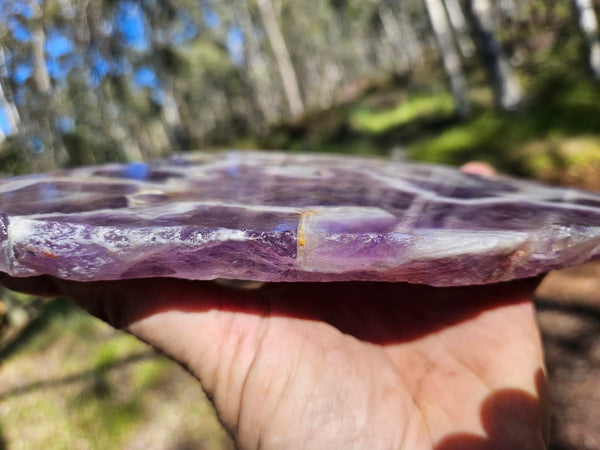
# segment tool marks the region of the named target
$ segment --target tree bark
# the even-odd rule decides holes
[[[271,0],[257,0],[257,3],[263,23],[267,35],[275,56],[292,117],[297,118],[303,113],[304,107],[295,70],[292,63],[286,43],[279,27],[274,9]]]
[[[279,114],[276,96],[273,87],[273,82],[265,60],[265,56],[260,47],[260,42],[254,21],[253,21],[248,7],[247,0],[239,0],[234,3],[233,14],[238,25],[242,31],[244,38],[244,63],[245,69],[243,75],[248,78],[248,85],[251,86],[251,93],[253,97],[253,102],[260,111],[262,117],[258,118],[257,125],[261,128],[262,132],[268,131],[268,125],[277,121]]]
[[[0,46],[0,108],[3,111],[10,129],[10,133],[17,133],[21,127],[20,122],[21,122],[19,113],[11,95],[7,95],[7,83],[4,81],[8,79],[8,73],[6,65],[6,60],[4,47]],[[6,134],[0,130],[0,143],[6,138]]]
[[[34,23],[31,40],[32,54],[33,76],[38,93],[49,97],[51,89],[51,85],[50,78],[45,59],[45,45],[46,39],[42,21],[43,20],[41,8],[36,2],[32,1],[29,3],[34,13]]]
[[[474,29],[478,37],[478,42],[483,59],[491,81],[494,93],[495,101],[497,108],[502,111],[514,111],[522,104],[523,97],[520,85],[494,34],[493,18],[491,6],[489,0],[467,0],[468,13]]]
[[[593,2],[590,0],[574,0],[574,4],[577,14],[580,28],[588,42],[589,48],[589,65],[595,79],[600,81],[600,35],[597,18],[594,11]]]
[[[474,45],[469,33],[467,23],[460,4],[458,0],[444,0],[447,12],[456,37],[459,48],[463,57],[468,58],[472,57],[474,53]]]
[[[385,2],[381,2],[377,10],[378,15],[383,27],[384,32],[391,47],[390,54],[397,73],[401,74],[405,72],[409,69],[410,65],[402,37],[402,32],[398,21],[391,7]]]
[[[468,87],[466,79],[464,75],[462,64],[455,42],[451,27],[442,0],[424,0],[434,34],[440,50],[445,71],[447,75],[455,102],[457,115],[462,118],[466,118],[470,113],[470,103],[468,97]]]
[[[36,137],[44,143],[43,155],[38,155],[37,159],[41,167],[48,169],[60,166],[68,157],[62,141],[62,136],[55,130],[55,120],[59,115],[53,95],[53,89],[45,56],[46,34],[44,28],[44,15],[42,10],[43,4],[30,0],[28,4],[33,12],[31,24],[32,30],[31,45],[33,73],[33,78],[37,96],[37,105],[28,111],[37,118],[37,130],[35,130]]]
[[[398,22],[401,30],[403,44],[405,48],[412,71],[417,66],[424,63],[424,58],[423,45],[417,35],[414,24],[405,9],[401,8],[399,12]]]

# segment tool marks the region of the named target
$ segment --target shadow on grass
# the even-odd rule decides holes
[[[600,376],[600,364],[596,354],[600,340],[600,309],[597,304],[570,300],[566,301],[543,297],[534,300],[540,323],[548,370],[551,404],[551,450],[559,450],[575,448],[596,448],[593,443],[597,437],[597,420],[600,414],[597,404],[596,384]],[[589,447],[584,442],[592,443]]]
[[[120,368],[127,365],[142,361],[153,359],[159,356],[154,350],[145,350],[120,359],[105,365],[101,369],[95,368],[86,370],[67,376],[36,381],[8,391],[0,391],[0,401],[14,396],[25,394],[37,390],[59,387],[79,381],[88,380],[95,381],[103,379],[102,375],[111,370]],[[102,396],[103,386],[95,382],[94,389],[94,394],[98,396]]]
[[[537,312],[551,312],[559,314],[567,318],[579,319],[586,322],[586,327],[581,326],[579,330],[573,330],[566,335],[558,330],[543,330],[543,337],[545,344],[554,346],[563,352],[575,361],[581,358],[593,365],[594,358],[593,354],[594,348],[600,335],[600,308],[588,304],[574,303],[565,304],[550,300],[540,299],[536,299],[535,304]]]
[[[87,314],[81,312],[79,308],[66,298],[57,298],[48,302],[39,316],[31,322],[18,338],[0,352],[0,361],[21,351],[29,350],[32,345],[36,346],[35,339],[43,338],[43,346],[51,345],[54,339],[65,331],[65,323],[74,325],[70,332],[79,335],[86,330],[77,327],[77,320],[69,322],[69,318],[75,319],[79,316],[87,318]],[[141,361],[156,358],[158,354],[153,350],[145,350],[117,359],[109,359],[87,370],[63,377],[41,380],[30,383],[9,391],[0,391],[0,400],[11,396],[23,394],[33,391],[47,388],[63,386],[77,381],[90,380],[97,394],[101,395],[103,390],[102,383],[104,376],[108,371]]]
[[[65,298],[57,298],[47,302],[43,307],[42,311],[27,327],[20,335],[20,336],[1,350],[0,351],[0,362],[11,355],[16,353],[23,349],[33,338],[48,330],[51,325],[59,318],[64,318],[70,315],[80,314],[78,308]]]

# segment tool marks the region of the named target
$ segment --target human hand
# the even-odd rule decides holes
[[[79,283],[41,278],[36,281],[4,278],[3,283],[15,289],[66,294],[96,316],[130,332],[159,349],[188,368],[199,379],[215,406],[220,418],[241,448],[304,448],[509,449],[543,449],[548,440],[548,411],[541,344],[530,299],[532,288],[528,281],[458,288],[437,288],[399,283],[367,283],[363,282],[270,284],[254,291],[235,290],[212,283],[170,279],[156,279],[90,283]]]
[[[41,277],[32,281],[2,277],[0,281],[12,288],[43,294],[61,294],[69,296],[93,314],[155,346],[189,369],[199,380],[214,403],[219,417],[241,448],[391,448],[447,450],[458,449],[545,449],[549,438],[549,416],[542,347],[531,301],[532,287],[528,280],[494,285],[453,288],[437,288],[399,283],[312,283],[272,284],[256,291],[237,291],[208,282],[162,279],[91,283],[75,283]],[[493,177],[495,170],[485,163],[473,162],[461,167],[464,172]]]

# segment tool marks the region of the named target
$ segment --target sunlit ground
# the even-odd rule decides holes
[[[0,354],[0,449],[78,449],[141,448],[180,449],[195,448],[214,449],[233,448],[233,444],[219,423],[198,382],[180,367],[129,335],[115,330],[82,312],[65,300],[56,300],[47,306],[42,316],[28,328],[23,336]]]

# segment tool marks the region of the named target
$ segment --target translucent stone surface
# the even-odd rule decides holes
[[[0,180],[0,271],[19,277],[47,274],[66,279],[85,281],[163,276],[196,279],[224,278],[269,281],[323,281],[356,280],[406,281],[436,285],[457,285],[487,283],[531,276],[545,271],[600,258],[600,195],[501,177],[487,178],[464,174],[448,167],[338,156],[234,151],[222,153],[197,153],[149,164],[106,165]]]

